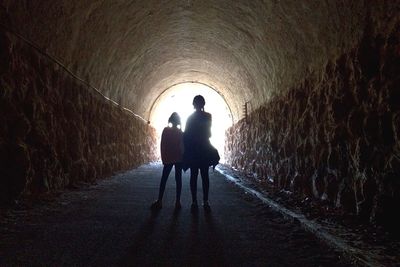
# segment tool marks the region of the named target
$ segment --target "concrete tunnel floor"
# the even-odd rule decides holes
[[[341,255],[322,243],[310,233],[302,229],[300,225],[287,220],[280,214],[226,180],[222,174],[210,170],[210,199],[212,210],[208,215],[200,208],[197,214],[190,211],[189,172],[183,174],[182,209],[174,213],[175,184],[172,172],[168,181],[162,210],[153,213],[148,207],[156,197],[162,168],[160,164],[148,164],[136,169],[100,181],[95,185],[64,193],[54,202],[50,201],[40,207],[14,213],[19,218],[17,224],[9,216],[7,225],[3,222],[0,243],[0,266],[168,266],[352,266]],[[199,178],[198,196],[201,200],[201,186]]]

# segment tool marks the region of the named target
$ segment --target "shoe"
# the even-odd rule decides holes
[[[175,204],[175,210],[178,210],[182,208],[180,207],[182,207],[180,202],[178,200]]]
[[[156,200],[156,201],[152,203],[151,208],[153,210],[158,210],[162,208],[162,202],[158,200]]]
[[[208,201],[207,201],[203,203],[203,207],[206,212],[210,212],[211,210],[211,208]]]

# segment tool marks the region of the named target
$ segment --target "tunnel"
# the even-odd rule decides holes
[[[400,2],[379,0],[329,1],[254,0],[250,1],[216,0],[147,1],[61,0],[24,1],[0,0],[0,119],[0,200],[3,206],[11,205],[23,197],[31,199],[87,183],[158,160],[158,140],[152,110],[162,102],[165,92],[177,85],[200,84],[208,87],[223,99],[228,115],[223,147],[219,151],[224,157],[224,164],[251,176],[260,187],[266,186],[291,193],[292,198],[312,200],[322,207],[329,206],[345,214],[353,214],[365,222],[390,228],[399,223],[393,216],[398,213],[400,196]]]

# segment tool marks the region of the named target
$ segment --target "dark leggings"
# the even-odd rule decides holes
[[[192,202],[197,202],[197,181],[199,170],[200,169],[201,176],[202,180],[203,198],[204,202],[208,201],[209,187],[209,175],[208,171],[209,167],[207,166],[201,166],[203,167],[198,167],[194,168],[194,167],[190,168],[191,171],[190,176],[190,185],[192,197]]]
[[[176,202],[180,201],[181,192],[182,184],[182,164],[180,163],[173,163],[171,164],[164,164],[161,180],[160,184],[158,200],[162,200],[168,178],[173,166],[175,165],[175,170],[176,190]]]

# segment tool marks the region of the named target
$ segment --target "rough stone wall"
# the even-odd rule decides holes
[[[130,0],[48,0],[32,1],[0,0],[0,22],[36,44],[58,59],[80,76],[88,79],[107,96],[138,114],[148,118],[152,104],[165,89],[175,84],[186,82],[200,82],[217,89],[225,98],[231,110],[235,122],[239,120],[244,102],[251,100],[254,107],[266,102],[272,95],[279,94],[298,82],[309,69],[321,68],[328,58],[342,53],[361,38],[367,6],[376,9],[390,5],[393,9],[399,0],[332,0],[326,1],[304,0],[299,1],[287,0],[201,0],[194,1],[172,0],[165,1],[155,0],[134,1]]]
[[[117,106],[86,85],[74,78],[62,68],[16,37],[6,32],[0,32],[0,154],[0,202],[9,201],[25,194],[34,194],[57,190],[84,181],[86,182],[111,175],[115,171],[125,170],[156,159],[154,130],[145,122]]]
[[[354,213],[373,222],[388,224],[395,222],[393,216],[398,212],[400,199],[400,19],[395,23],[388,23],[385,32],[373,33],[367,29],[361,43],[353,49],[327,64],[322,76],[318,78],[313,74],[286,94],[272,99],[267,105],[259,108],[227,131],[226,155],[227,163],[237,168],[254,174],[258,179],[272,184],[274,188],[289,190],[304,198],[311,197],[332,204],[346,212]]]

